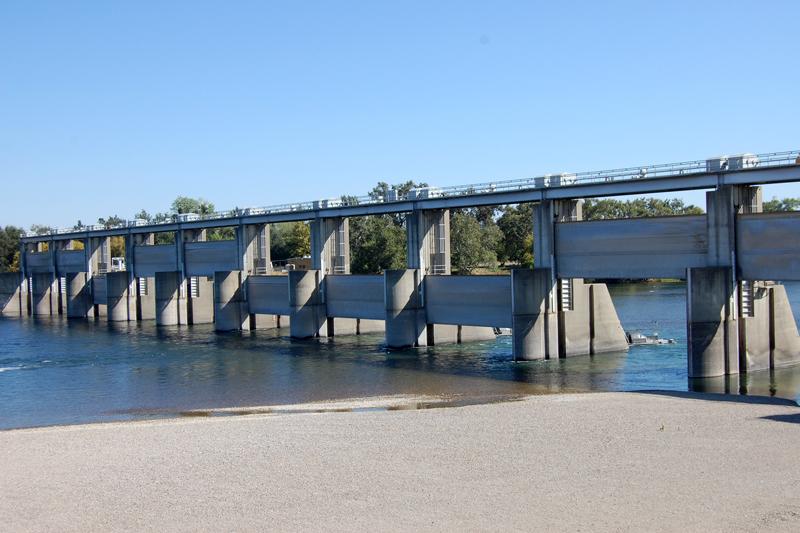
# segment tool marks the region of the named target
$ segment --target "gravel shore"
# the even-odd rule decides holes
[[[540,531],[800,531],[800,408],[785,403],[697,394],[600,393],[533,397],[514,402],[436,409],[342,412],[334,403],[333,412],[289,414],[266,414],[59,427],[0,432],[0,529],[7,531],[107,531],[111,530],[208,531],[499,530]]]

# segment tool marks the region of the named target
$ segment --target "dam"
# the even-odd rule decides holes
[[[384,331],[387,347],[397,348],[484,339],[494,336],[494,328],[512,329],[512,355],[517,361],[558,358],[623,350],[628,345],[606,285],[585,280],[672,278],[687,280],[688,376],[712,377],[787,366],[800,361],[800,337],[783,286],[773,281],[800,281],[800,212],[762,213],[761,185],[800,181],[800,151],[741,156],[577,174],[552,174],[539,177],[444,188],[430,187],[388,197],[335,199],[229,211],[207,215],[184,214],[159,225],[136,220],[114,228],[93,227],[22,237],[21,272],[0,274],[0,312],[9,315],[59,315],[115,321],[155,320],[158,325],[213,324],[218,331],[288,327],[292,338],[328,337]],[[534,269],[515,269],[510,276],[450,276],[449,209],[533,202]],[[349,274],[348,217],[403,213],[406,222],[407,268],[387,271],[381,276]],[[685,190],[707,190],[705,215],[584,221],[581,199]],[[311,268],[280,274],[271,271],[269,224],[304,220],[311,226]],[[109,238],[125,238],[125,270],[113,270]],[[207,231],[231,227],[234,239],[208,241]],[[172,233],[173,244],[156,244],[156,234]]]

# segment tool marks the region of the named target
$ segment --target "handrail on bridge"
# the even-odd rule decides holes
[[[78,228],[59,228],[43,234],[21,232],[23,237],[43,236],[108,229],[119,229],[143,225],[152,226],[164,225],[187,221],[216,220],[249,216],[310,211],[322,208],[357,206],[391,203],[418,199],[441,198],[571,186],[595,183],[603,183],[706,173],[716,173],[753,168],[773,167],[800,164],[800,150],[757,154],[744,154],[700,160],[622,168],[609,170],[548,174],[531,178],[521,178],[445,187],[426,187],[412,190],[404,195],[392,188],[388,197],[368,195],[352,196],[309,202],[298,202],[262,207],[238,208],[206,214],[173,215],[164,221],[132,220],[113,227],[97,225]]]

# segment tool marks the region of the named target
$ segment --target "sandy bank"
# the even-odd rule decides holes
[[[135,529],[195,531],[200,530],[650,530],[779,530],[800,530],[800,409],[790,405],[682,398],[663,395],[611,393],[534,397],[523,401],[457,408],[209,418],[51,428],[0,432],[0,514],[3,530],[75,531]]]

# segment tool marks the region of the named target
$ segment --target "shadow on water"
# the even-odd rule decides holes
[[[685,284],[621,284],[609,287],[624,328],[675,338],[676,344],[634,347],[630,351],[549,361],[512,363],[510,336],[493,341],[386,352],[382,335],[346,336],[305,341],[289,341],[287,329],[219,334],[211,325],[157,328],[153,322],[113,323],[50,318],[0,319],[0,428],[146,418],[220,409],[292,404],[337,399],[395,395],[428,396],[469,403],[518,398],[530,394],[589,391],[688,391],[774,396],[796,400],[800,384],[800,368],[748,374],[741,379],[688,380],[686,372]],[[796,315],[800,313],[800,284],[790,292]]]

